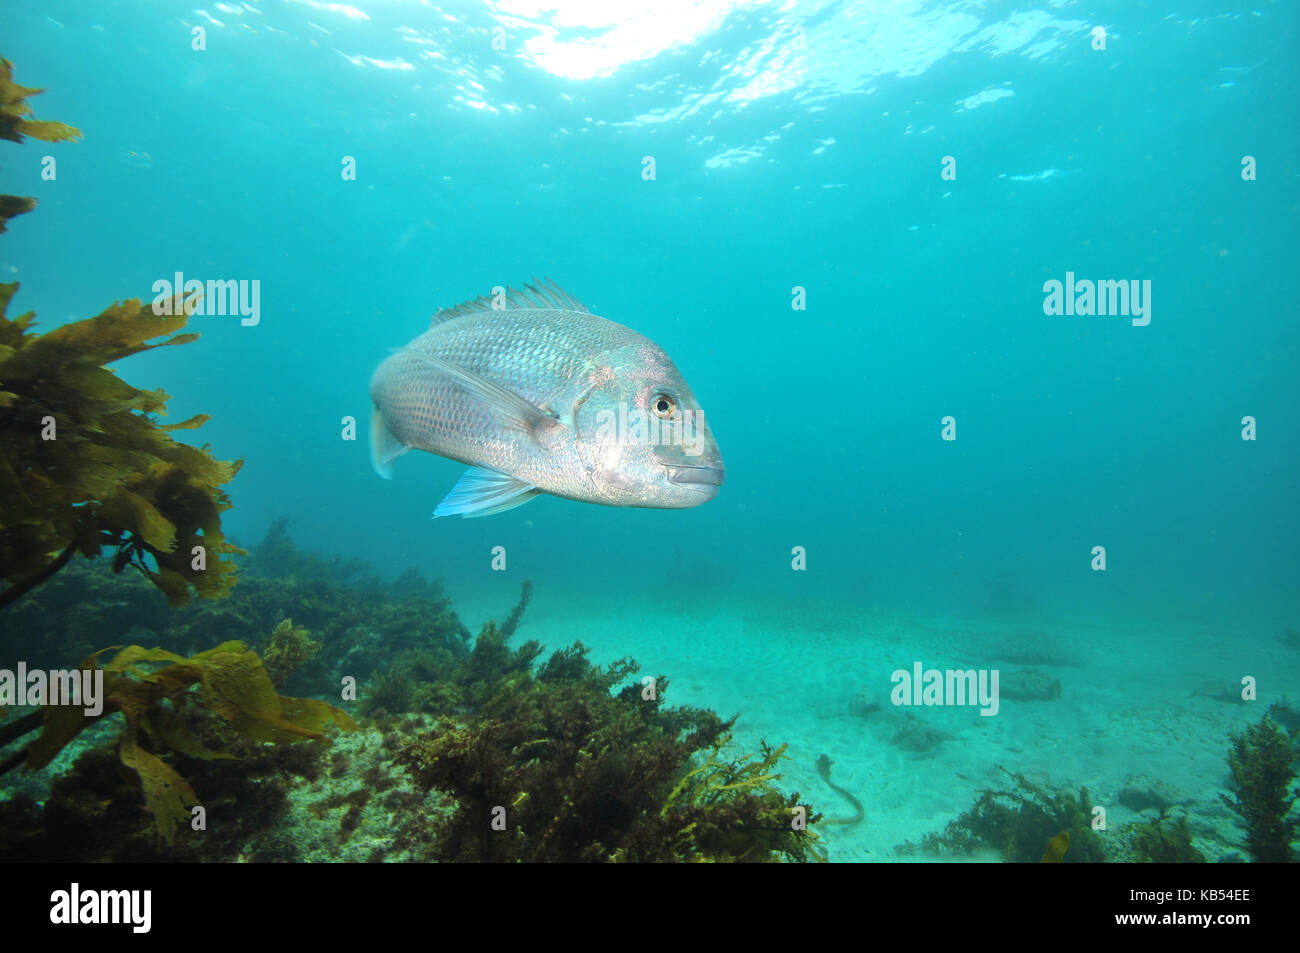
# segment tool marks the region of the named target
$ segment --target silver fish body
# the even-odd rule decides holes
[[[550,283],[508,290],[494,310],[492,298],[482,297],[435,314],[431,328],[383,361],[372,376],[372,462],[381,476],[390,477],[390,461],[414,447],[471,466],[434,515],[482,516],[516,507],[541,493],[603,505],[678,508],[693,507],[714,498],[725,474],[722,459],[695,396],[667,355],[646,336],[589,312],[577,299]]]

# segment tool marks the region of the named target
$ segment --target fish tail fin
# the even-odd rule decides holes
[[[375,405],[372,410],[370,433],[370,446],[372,467],[379,476],[385,479],[392,479],[392,462],[410,449],[409,445],[402,443],[390,430],[379,407]]]

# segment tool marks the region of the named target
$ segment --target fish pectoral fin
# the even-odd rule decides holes
[[[533,438],[554,427],[563,427],[554,414],[546,412],[516,393],[454,363],[445,360],[427,352],[408,347],[395,349],[410,355],[435,368],[487,403],[503,418],[503,422]]]
[[[434,517],[457,515],[464,517],[480,517],[502,512],[524,504],[541,492],[536,486],[501,472],[481,467],[471,467],[461,477],[453,488],[434,510]]]
[[[385,479],[392,479],[391,462],[410,450],[411,446],[400,441],[389,429],[380,409],[376,405],[372,410],[370,434],[370,446],[372,467],[378,475]]]

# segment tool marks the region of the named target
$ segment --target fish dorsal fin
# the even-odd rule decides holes
[[[512,287],[507,287],[505,297],[506,309],[551,309],[590,313],[588,308],[575,297],[562,289],[549,279],[539,279],[534,276],[532,284],[525,284],[523,290]],[[440,310],[432,316],[431,326],[435,326],[447,320],[469,314],[493,311],[493,297],[484,295],[451,307]]]

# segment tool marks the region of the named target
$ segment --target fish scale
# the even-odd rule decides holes
[[[705,424],[700,426],[710,454],[703,463],[688,460],[678,447],[637,447],[600,431],[596,419],[617,419],[619,405],[647,414],[649,397],[670,395],[678,414],[699,412],[693,396],[668,357],[648,337],[589,312],[572,296],[553,285],[528,287],[529,295],[511,288],[505,310],[492,309],[490,298],[479,298],[437,313],[429,329],[385,360],[372,377],[373,422],[372,449],[376,469],[386,477],[390,461],[413,447],[471,465],[471,470],[438,510],[480,516],[525,502],[538,492],[611,505],[690,507],[713,496],[722,474],[721,459]]]

